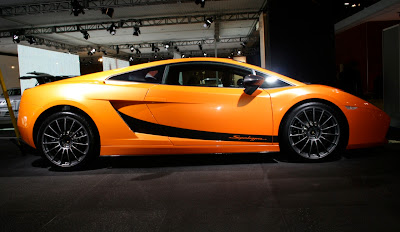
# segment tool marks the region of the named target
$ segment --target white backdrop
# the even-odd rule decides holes
[[[114,58],[110,58],[110,57],[103,56],[103,71],[111,70],[113,69],[126,67],[130,66],[129,63],[129,61],[122,60]]]
[[[79,56],[77,55],[70,54],[46,50],[22,45],[18,45],[18,50],[19,70],[20,76],[32,75],[26,73],[30,72],[34,72],[33,71],[46,73],[51,75],[66,76],[80,76],[80,69]],[[37,82],[36,79],[32,79],[28,80],[21,80],[21,89],[22,91],[28,88],[34,87]]]

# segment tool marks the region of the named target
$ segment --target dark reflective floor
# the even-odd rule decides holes
[[[0,143],[0,231],[217,231],[400,231],[400,198],[400,144],[389,144],[382,148],[347,151],[340,160],[322,163],[290,163],[285,161],[280,153],[272,154],[244,154],[126,157],[100,158],[86,170],[73,172],[63,172],[53,169],[39,157],[31,154],[23,156],[14,144],[4,138]]]

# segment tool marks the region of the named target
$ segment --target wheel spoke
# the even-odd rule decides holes
[[[324,149],[324,150],[328,152],[327,148],[325,146],[320,139],[316,140],[319,141],[322,146]]]
[[[319,158],[320,156],[319,152],[320,153],[319,151],[318,142],[320,140],[315,140],[315,144],[317,152],[318,153],[316,153]]]
[[[70,135],[72,137],[84,127],[80,126],[78,130],[77,130],[73,133]]]
[[[315,108],[313,108],[313,122],[315,122]]]
[[[59,132],[58,134],[49,124],[49,128],[58,136],[60,136]]]
[[[74,137],[74,139],[79,139],[84,137],[88,137],[87,136],[86,134],[83,135],[78,137]]]
[[[290,125],[290,127],[300,130],[303,130],[303,128],[297,127],[293,125]]]
[[[296,116],[295,119],[296,119],[304,126],[306,126],[306,124]]]
[[[291,145],[294,146],[295,146],[299,143],[305,140],[307,137],[305,137],[295,143]]]
[[[71,146],[72,148],[83,154],[86,154],[74,146],[72,144]]]
[[[82,143],[76,142],[72,142],[73,144],[78,145],[86,146],[89,144],[87,143]]]
[[[59,139],[55,137],[47,134],[45,132],[44,135],[57,140]]]
[[[310,121],[307,115],[305,109],[303,112],[306,118],[308,123],[310,123]]]
[[[60,142],[56,141],[52,141],[54,142],[44,142],[42,143],[47,145],[50,144],[57,144]]]
[[[331,115],[321,126],[321,127],[329,121],[332,117]]]
[[[309,157],[311,157],[311,154],[312,150],[313,140],[310,140],[310,146],[308,154]]]
[[[310,140],[311,139],[308,139],[300,151],[300,154],[302,152]]]
[[[305,134],[292,134],[288,136],[294,137],[297,136],[301,136]]]
[[[66,123],[67,125],[66,121],[67,119],[65,116],[64,118],[64,132],[68,131],[67,130],[67,126]]]
[[[63,131],[61,129],[59,125],[58,120],[55,120],[55,121],[60,132],[62,134]]]
[[[322,136],[319,138],[321,138],[330,143],[335,145],[337,144],[329,140]]]
[[[79,160],[73,151],[72,148],[69,148],[70,151],[76,160],[79,161]]]
[[[326,135],[338,136],[339,134],[325,133],[320,133]]]
[[[72,131],[72,129],[74,125],[75,121],[73,120],[69,131]]]
[[[321,129],[322,130],[326,130],[334,127],[338,125],[339,124],[334,124],[334,125]]]
[[[319,124],[325,111],[323,109],[322,112],[318,121]]]

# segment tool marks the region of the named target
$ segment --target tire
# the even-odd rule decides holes
[[[98,156],[99,150],[99,141],[94,127],[81,115],[71,112],[57,112],[44,120],[39,129],[37,136],[37,146],[43,157],[49,161],[53,167],[60,168],[64,170],[75,170],[84,167],[89,161]]]
[[[291,110],[282,122],[279,134],[279,142],[281,151],[286,154],[291,158],[297,161],[323,161],[336,158],[346,148],[348,137],[348,131],[347,124],[344,118],[337,110],[330,106],[319,102],[310,102],[298,106]]]

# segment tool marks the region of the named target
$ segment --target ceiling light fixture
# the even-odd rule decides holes
[[[88,32],[86,31],[88,30],[81,30],[79,31],[83,34],[83,38],[86,40],[88,40],[90,36]]]
[[[130,46],[130,50],[132,53],[135,49],[134,46]]]
[[[13,38],[13,43],[20,43],[20,34],[17,30],[17,32],[13,33],[12,40]]]
[[[93,47],[90,51],[89,50],[87,54],[90,56],[94,55],[96,53],[96,49],[94,48]]]
[[[201,5],[201,8],[204,8],[205,4],[205,0],[195,0],[196,5],[200,5],[199,4]]]
[[[29,44],[33,44],[36,43],[36,38],[32,36],[25,36]]]
[[[80,13],[85,14],[84,9],[84,7],[77,1],[79,0],[71,0],[71,4],[72,8],[71,14],[74,14],[74,16],[78,16]]]
[[[113,17],[114,9],[112,8],[102,8],[101,10],[103,15],[104,14],[105,14],[111,18]]]
[[[131,62],[135,61],[134,60],[134,59],[131,55],[129,58],[130,63]]]
[[[115,35],[116,33],[117,25],[116,27],[115,23],[112,23],[108,29],[107,30],[111,35]]]
[[[141,32],[139,26],[134,26],[133,28],[134,30],[133,35],[135,36],[139,36],[140,33],[141,35]]]
[[[211,17],[207,18],[206,19],[205,17],[203,26],[206,28],[210,28],[210,27],[213,22],[213,18]]]

